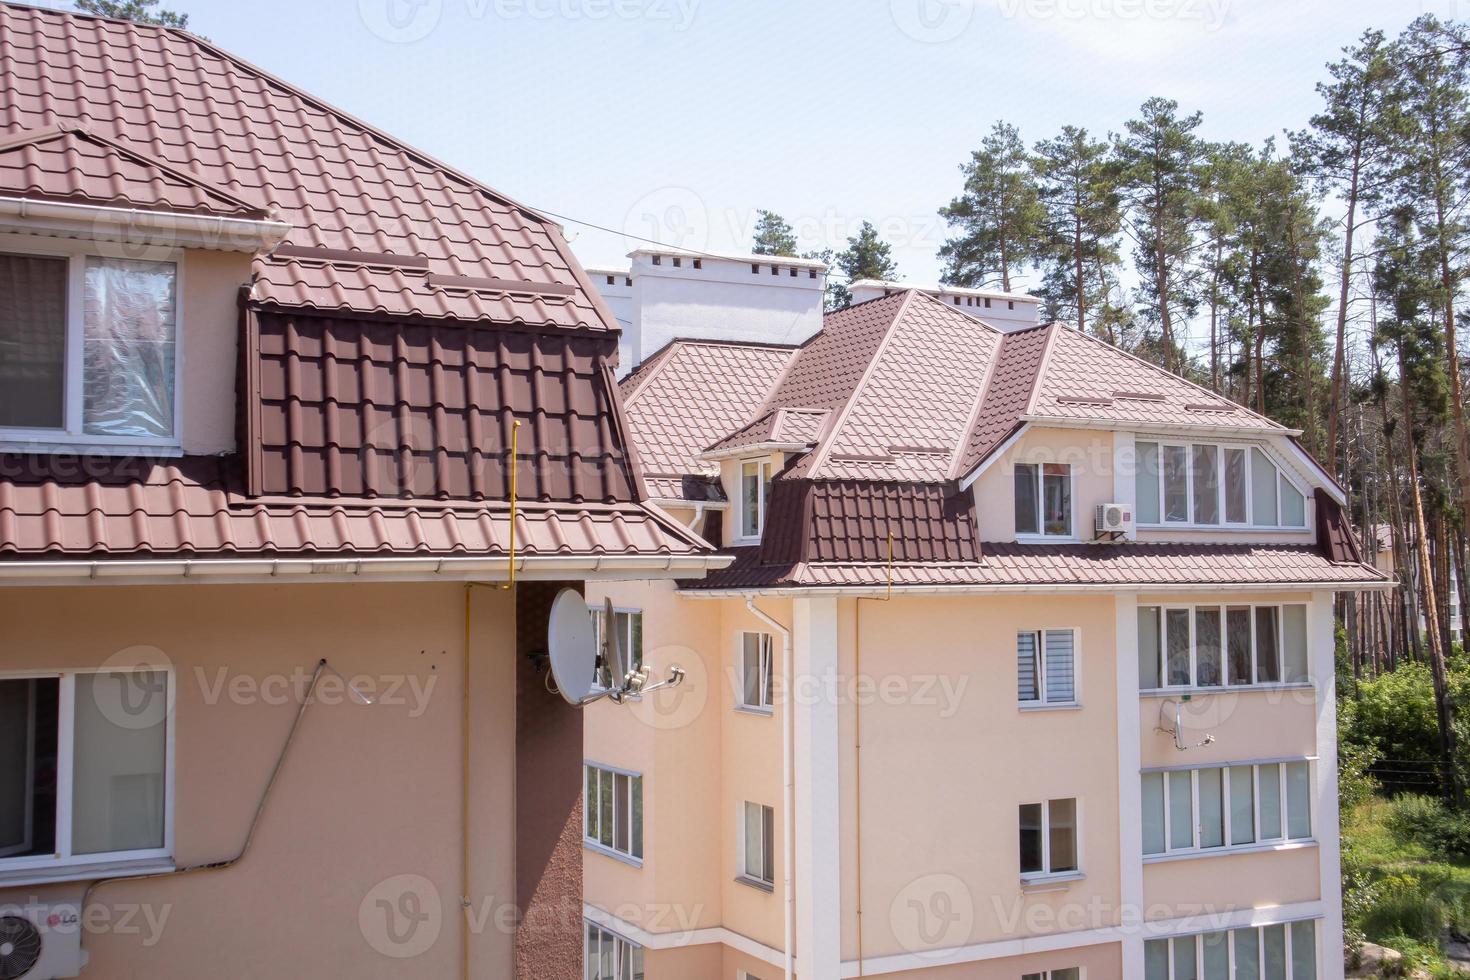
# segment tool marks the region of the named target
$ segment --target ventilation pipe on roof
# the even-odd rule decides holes
[[[791,631],[756,606],[754,598],[746,598],[746,610],[782,635],[782,673],[784,690],[782,696],[782,767],[784,858],[783,865],[784,980],[792,980],[794,973],[794,957],[795,917],[793,873],[795,855],[794,836],[794,776],[792,760],[792,650]]]

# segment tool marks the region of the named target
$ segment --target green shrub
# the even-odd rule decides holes
[[[1396,875],[1382,881],[1377,898],[1361,919],[1364,934],[1372,941],[1408,953],[1397,941],[1405,937],[1437,950],[1445,919],[1445,910],[1441,900],[1412,876]]]
[[[1470,818],[1464,813],[1450,810],[1436,798],[1414,795],[1402,795],[1390,801],[1387,825],[1396,840],[1404,844],[1418,844],[1436,856],[1450,858],[1470,856]]]

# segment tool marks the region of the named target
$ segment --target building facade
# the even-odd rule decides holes
[[[187,32],[3,3],[0,10],[0,596],[0,974],[9,977],[514,977],[566,980],[582,976],[582,715],[547,686],[546,613],[554,594],[601,577],[700,575],[713,560],[700,538],[648,503],[613,381],[617,326],[550,220]]]
[[[589,935],[597,940],[587,976],[724,977],[746,980],[870,976],[1065,980],[1342,977],[1336,786],[1333,595],[1342,590],[1386,588],[1392,579],[1363,561],[1344,518],[1344,494],[1283,427],[1061,324],[991,323],[962,297],[877,283],[871,299],[825,317],[822,330],[801,345],[704,337],[673,341],[621,384],[651,497],[735,560],[701,581],[603,585],[644,655],[686,666],[689,682],[623,712],[592,710],[586,728],[585,896]]]

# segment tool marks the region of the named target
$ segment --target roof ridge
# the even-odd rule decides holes
[[[1009,335],[1003,333],[997,340],[994,352],[990,360],[964,427],[961,431],[955,447],[948,472],[948,476],[952,481],[961,477],[959,470],[964,461],[965,451],[974,433],[975,428],[983,411],[991,386],[1004,353],[1006,342]]]
[[[832,447],[837,435],[845,424],[860,394],[869,381],[891,340],[898,324],[906,312],[916,291],[911,289],[904,292],[903,298],[886,326],[882,337],[844,403],[836,413],[822,439],[812,454],[811,462],[805,471],[814,477],[832,454]]]
[[[1054,321],[1050,324],[1044,325],[1044,329],[1049,331],[1046,341],[1046,346],[1031,382],[1031,387],[1025,407],[1025,414],[1030,415],[1034,413],[1038,393],[1042,386],[1042,380],[1045,376],[1048,369],[1052,355],[1057,343],[1057,328],[1060,321]]]
[[[953,315],[957,314],[997,334],[1007,333],[988,321],[976,315],[968,313],[963,309],[945,303],[937,297],[917,287],[906,287],[909,292],[917,295],[941,309],[947,314]]]

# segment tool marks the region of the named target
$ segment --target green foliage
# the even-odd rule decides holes
[[[1343,702],[1340,724],[1344,750],[1367,749],[1380,759],[1391,760],[1377,776],[1390,793],[1433,790],[1426,782],[1440,762],[1437,721],[1432,678],[1428,666],[1406,661],[1396,670],[1362,682],[1359,686],[1357,699]]]
[[[778,214],[765,210],[757,210],[758,218],[754,233],[752,250],[753,254],[795,257],[797,253],[797,242],[791,226]]]
[[[1438,799],[1426,796],[1406,794],[1395,798],[1390,803],[1386,822],[1390,831],[1400,843],[1418,845],[1437,858],[1446,859],[1470,858],[1470,815],[1449,809]]]
[[[1038,255],[1045,216],[1030,158],[1015,126],[998,121],[966,164],[961,167],[965,179],[963,193],[938,212],[953,226],[958,226],[959,234],[945,243],[938,254],[945,260],[944,283],[973,287],[997,284],[1004,290],[1011,290],[1011,275]]]
[[[1040,292],[1045,308],[1044,319],[1076,321],[1080,329],[1092,329],[1110,340],[1107,319],[1097,323],[1089,314],[1107,304],[1107,297],[1117,283],[1118,239],[1121,221],[1115,169],[1110,162],[1108,143],[1092,139],[1084,129],[1066,125],[1059,136],[1037,143],[1031,164],[1038,182],[1038,193],[1044,215],[1039,260],[1045,274]]]
[[[897,267],[892,258],[892,246],[878,237],[877,231],[871,223],[864,221],[857,235],[847,239],[848,248],[836,257],[835,263],[839,271],[845,275],[848,282],[866,279],[891,280],[897,277]],[[834,288],[834,304],[840,309],[851,304],[851,296],[845,285],[839,285]]]
[[[165,8],[157,9],[161,0],[76,0],[76,6],[81,11],[107,17],[130,20],[138,23],[182,29],[187,29],[189,16]]]

